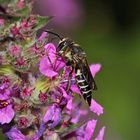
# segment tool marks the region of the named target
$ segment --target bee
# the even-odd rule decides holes
[[[47,32],[57,36],[60,40],[57,48],[57,52],[60,57],[62,57],[62,58],[66,64],[66,66],[70,66],[71,67],[71,71],[70,71],[68,79],[68,83],[66,89],[69,90],[71,83],[72,73],[75,72],[75,79],[78,87],[84,99],[85,99],[89,106],[91,105],[92,94],[92,90],[93,91],[97,89],[96,84],[91,73],[86,57],[86,54],[82,48],[72,40],[69,38],[63,38],[61,37],[57,34],[50,31],[45,31]]]

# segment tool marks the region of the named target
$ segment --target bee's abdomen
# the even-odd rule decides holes
[[[87,101],[89,105],[90,107],[92,95],[92,88],[90,87],[86,78],[82,73],[79,68],[76,72],[76,74],[75,78],[78,86],[81,92],[81,93],[86,101]]]

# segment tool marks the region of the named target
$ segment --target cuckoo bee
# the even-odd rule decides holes
[[[72,73],[75,72],[75,78],[77,85],[78,86],[83,97],[89,105],[89,106],[91,105],[92,91],[96,89],[96,85],[90,70],[89,66],[87,62],[86,55],[83,49],[77,44],[72,40],[68,38],[63,38],[61,37],[57,34],[50,31],[45,31],[47,32],[57,36],[58,38],[59,36],[60,41],[57,48],[57,52],[60,57],[62,57],[62,58],[66,64],[66,65],[71,67],[71,72],[69,74],[67,88],[65,89],[69,90],[71,83]]]

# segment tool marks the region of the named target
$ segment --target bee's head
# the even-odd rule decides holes
[[[57,51],[60,56],[61,56],[70,50],[72,48],[70,48],[73,43],[73,41],[68,38],[63,38],[59,43],[58,48],[57,46]]]
[[[73,60],[72,59],[72,53],[71,52],[72,48],[72,44],[74,43],[71,39],[67,38],[63,38],[60,36],[58,35],[60,34],[57,34],[51,31],[47,31],[46,29],[46,32],[54,35],[58,37],[60,40],[59,44],[57,48],[57,52],[59,56],[60,56],[67,61]]]

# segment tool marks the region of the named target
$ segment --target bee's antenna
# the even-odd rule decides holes
[[[45,30],[45,32],[52,34],[56,36],[61,40],[64,39],[58,35],[58,34],[48,30]]]

